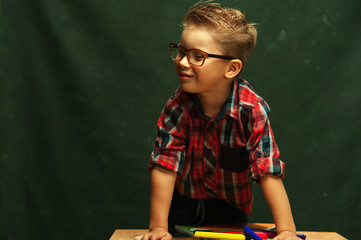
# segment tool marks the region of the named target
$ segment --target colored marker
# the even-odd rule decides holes
[[[302,234],[296,234],[297,236],[298,237],[304,240],[306,239],[306,235]]]
[[[258,231],[264,231],[262,232],[266,234],[268,238],[273,238],[277,236],[277,233],[276,232],[271,230],[272,231],[268,230],[262,230],[254,229],[252,230],[257,232],[255,233],[259,235]],[[298,232],[296,235],[303,240],[307,239],[306,238],[306,235],[302,234],[298,234]],[[261,235],[260,237],[262,237]]]
[[[222,233],[216,232],[197,231],[196,231],[194,234],[195,237],[211,238],[226,239],[242,240],[246,240],[245,235],[241,234]]]
[[[257,234],[252,231],[249,227],[245,226],[244,229],[245,233],[246,233],[252,237],[250,238],[253,238],[255,240],[262,240]]]
[[[194,228],[190,230],[196,232],[194,231],[211,232],[225,233],[238,234],[244,234],[244,232],[242,231],[228,229],[220,230],[215,230],[199,228]],[[258,232],[255,232],[259,237],[263,239],[267,239],[268,238],[268,234],[260,231],[256,231]]]

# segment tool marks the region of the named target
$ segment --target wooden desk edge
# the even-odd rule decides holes
[[[299,233],[307,235],[306,240],[348,240],[335,232],[324,232],[304,231],[296,231]],[[110,239],[111,240],[133,240],[136,236],[141,235],[148,232],[148,230],[146,229],[126,229],[122,230],[120,229],[116,229]],[[174,238],[179,240],[183,239],[192,240],[190,239],[195,239],[197,238],[188,237],[186,238]]]

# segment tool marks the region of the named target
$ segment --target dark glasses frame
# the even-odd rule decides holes
[[[203,61],[200,65],[196,65],[197,66],[202,66],[207,58],[211,57],[216,58],[228,60],[233,60],[237,58],[235,58],[230,56],[214,54],[208,53],[203,51],[199,49],[188,49],[184,47],[179,44],[175,43],[169,43],[169,46],[170,56],[173,61],[179,61],[172,57],[172,49],[177,48],[182,50],[185,52],[185,56],[187,56],[187,59],[190,64],[195,65],[195,64],[190,63],[189,61],[190,57],[189,52],[192,51],[197,51],[203,54],[204,58],[203,57]],[[180,58],[179,62],[181,60]]]

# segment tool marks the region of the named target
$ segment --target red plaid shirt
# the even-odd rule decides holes
[[[224,199],[247,214],[252,211],[252,197],[251,180],[258,182],[260,176],[271,174],[284,177],[284,164],[279,158],[279,150],[275,142],[269,119],[269,107],[265,101],[257,95],[247,81],[239,78],[234,81],[230,96],[218,114],[213,119],[205,115],[195,94],[186,93],[179,87],[163,109],[157,124],[158,128],[157,137],[151,157],[149,169],[157,164],[177,173],[176,188],[182,194],[195,199],[215,198]]]

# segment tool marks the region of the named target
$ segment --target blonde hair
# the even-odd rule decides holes
[[[219,43],[222,50],[224,50],[224,54],[234,57],[241,60],[243,64],[242,70],[255,46],[257,35],[257,31],[254,23],[248,23],[244,14],[238,10],[224,7],[217,3],[211,3],[211,1],[206,2],[199,2],[191,7],[183,18],[183,27],[185,28],[192,25],[199,26],[208,26],[212,27],[216,30],[217,34],[214,35],[215,40]]]

